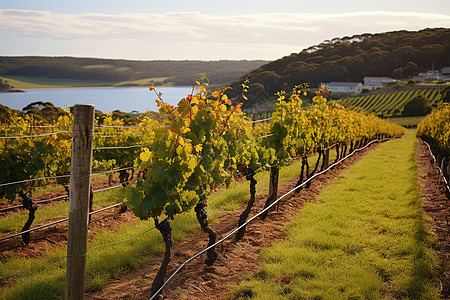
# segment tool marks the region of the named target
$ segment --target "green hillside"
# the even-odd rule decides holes
[[[340,81],[348,81],[361,82],[365,76],[399,76],[406,78],[424,70],[428,70],[432,68],[439,69],[450,65],[450,29],[444,28],[436,28],[417,31],[399,31],[376,34],[367,33],[328,40],[316,45],[264,65],[246,74],[241,78],[249,78],[251,85],[249,91],[251,96],[264,92],[271,95],[280,90],[290,91],[296,84],[307,83],[312,87],[318,86],[321,82]],[[242,79],[231,84],[234,89],[229,93],[230,97],[240,94]]]
[[[147,85],[149,80],[155,80],[160,85],[190,85],[199,78],[199,73],[204,73],[212,84],[224,84],[240,78],[245,73],[259,67],[268,62],[260,60],[249,61],[245,60],[239,61],[224,60],[220,61],[140,61],[66,57],[38,57],[34,56],[18,57],[12,57],[0,56],[0,77],[31,83],[48,85],[47,83],[58,85],[68,80],[68,85],[77,86],[81,82],[89,81],[98,86],[109,85]]]

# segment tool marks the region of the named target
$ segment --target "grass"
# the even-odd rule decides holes
[[[416,155],[416,142],[414,133],[410,133],[403,139],[391,141],[381,145],[343,173],[321,193],[317,200],[306,205],[295,220],[286,227],[287,239],[263,250],[260,255],[263,265],[259,272],[250,276],[233,291],[234,299],[435,299],[439,299],[438,291],[433,282],[436,270],[436,260],[431,249],[435,242],[426,224],[426,219],[422,210],[420,188],[417,182]]]
[[[137,80],[129,81],[116,82],[88,80],[62,79],[54,79],[41,77],[23,76],[11,76],[5,77],[1,76],[0,79],[6,81],[16,89],[42,89],[65,88],[98,87],[116,87],[139,86],[149,86],[149,82],[155,81],[156,82],[161,82],[167,79],[169,77],[164,77],[146,78]],[[108,65],[97,65],[95,66],[86,66],[93,68],[108,68]],[[163,85],[166,86],[173,86],[171,83]]]
[[[83,80],[67,79],[53,79],[41,77],[21,76],[9,76],[7,77],[0,77],[3,80],[7,80],[10,85],[14,86],[14,89],[41,89],[64,88],[89,87],[108,87],[112,86],[118,82],[96,81]]]
[[[41,222],[42,223],[47,220],[64,218],[68,216],[69,206],[69,201],[63,202],[55,203],[55,204],[39,208],[36,212],[36,216],[32,227]],[[94,194],[93,209],[96,210],[122,201],[124,196],[124,191],[120,188],[116,189]],[[19,213],[11,214],[1,219],[0,226],[0,233],[16,231],[18,232],[25,224],[28,219],[28,211],[24,211],[23,213]]]
[[[147,78],[129,81],[125,81],[117,83],[114,86],[118,87],[123,86],[150,86],[151,81],[152,82],[159,83],[157,82],[162,82],[170,77],[155,77],[153,78]],[[165,86],[169,86],[167,85],[162,85]]]
[[[136,219],[121,225],[114,232],[109,229],[100,230],[90,237],[88,248],[115,242],[138,236],[132,240],[90,250],[87,256],[87,288],[91,290],[99,289],[108,283],[110,279],[124,274],[140,265],[147,263],[155,252],[163,250],[164,246],[161,236],[157,230],[148,230],[154,227],[153,221],[140,221]],[[17,256],[1,260],[0,271],[0,280],[6,280],[0,292],[0,299],[63,299],[65,280],[65,263],[66,247],[49,247],[42,258],[31,258]],[[210,222],[215,222],[218,217],[224,214],[230,213],[238,208],[249,199],[249,186],[246,180],[235,184],[233,188],[218,191],[208,199],[208,218]],[[188,213],[179,215],[171,222],[174,241],[185,239],[188,235],[200,230],[195,214],[192,210]],[[280,182],[297,177],[299,173],[300,162],[280,169]],[[267,194],[269,177],[268,172],[261,172],[254,177],[258,180],[257,190],[259,194]],[[109,202],[116,202],[121,201],[121,189],[96,194],[94,201],[100,203],[100,198],[109,199],[114,195],[115,199]],[[53,259],[56,261],[43,264],[31,270],[10,278],[4,277]],[[311,156],[309,164],[312,164],[315,157]],[[43,209],[37,211],[36,215],[42,213]]]
[[[417,127],[418,124],[423,120],[425,116],[416,116],[414,117],[410,117],[392,118],[386,119],[386,121],[400,125],[406,127],[410,128],[411,127]]]

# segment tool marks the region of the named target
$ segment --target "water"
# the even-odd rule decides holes
[[[105,113],[117,110],[124,112],[139,111],[137,112],[157,111],[157,107],[155,101],[157,97],[153,91],[149,91],[148,87],[137,87],[133,88],[81,88],[59,89],[39,89],[25,90],[25,92],[11,93],[0,93],[0,104],[14,109],[21,110],[26,106],[32,102],[40,101],[53,103],[57,107],[72,106],[77,103],[85,103],[94,104],[96,109]],[[180,99],[184,98],[192,91],[192,87],[158,87],[156,92],[161,92],[163,100],[169,104],[176,105]]]

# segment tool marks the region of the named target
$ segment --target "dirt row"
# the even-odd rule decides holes
[[[61,185],[58,190],[50,192],[45,190],[38,192],[33,193],[33,200],[36,201],[58,197],[67,195],[67,193]],[[94,190],[101,189],[105,188],[110,186],[109,179],[106,177],[93,178],[92,181],[92,186]],[[0,211],[0,217],[5,217],[12,214],[23,213],[28,213],[28,211],[22,207],[10,210]],[[10,203],[6,201],[0,201],[0,209],[20,205],[22,205],[22,201],[19,197]],[[68,198],[59,199],[47,202],[43,202],[38,204],[38,209],[43,207],[51,205],[64,201],[68,201]],[[118,174],[113,174],[111,181],[111,186],[120,184],[120,179],[118,178]],[[136,179],[136,173],[133,179]],[[37,213],[40,211],[38,210]]]
[[[424,212],[433,220],[429,223],[432,233],[437,237],[438,243],[435,249],[440,261],[440,268],[438,271],[439,281],[439,285],[441,289],[441,294],[443,299],[450,299],[450,210],[450,201],[445,194],[445,187],[437,169],[433,163],[428,147],[419,140],[418,145],[417,163],[419,174],[419,182],[421,186]]]

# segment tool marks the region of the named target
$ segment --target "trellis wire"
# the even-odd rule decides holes
[[[29,138],[33,138],[38,137],[47,136],[55,134],[66,133],[72,133],[72,131],[57,131],[57,132],[42,134],[32,135],[20,136],[16,136],[0,137],[0,139],[12,139]]]
[[[436,164],[436,168],[438,169],[440,175],[438,176],[442,177],[445,183],[445,185],[448,191],[450,192],[450,187],[448,182],[443,173],[443,172],[442,168],[438,165],[435,155],[434,155],[430,146],[427,142],[422,139],[422,142],[426,144],[433,159]],[[442,166],[443,162],[442,160],[441,165]]]
[[[7,279],[21,274],[32,270],[42,265],[66,258],[68,256],[64,256],[56,258],[46,261],[45,261],[34,266],[21,271],[13,274],[4,276],[3,279]],[[134,239],[147,233],[156,228],[157,227],[153,227],[135,236],[122,240],[105,244],[100,245],[92,247],[86,250],[88,251],[99,248],[124,242]]]

